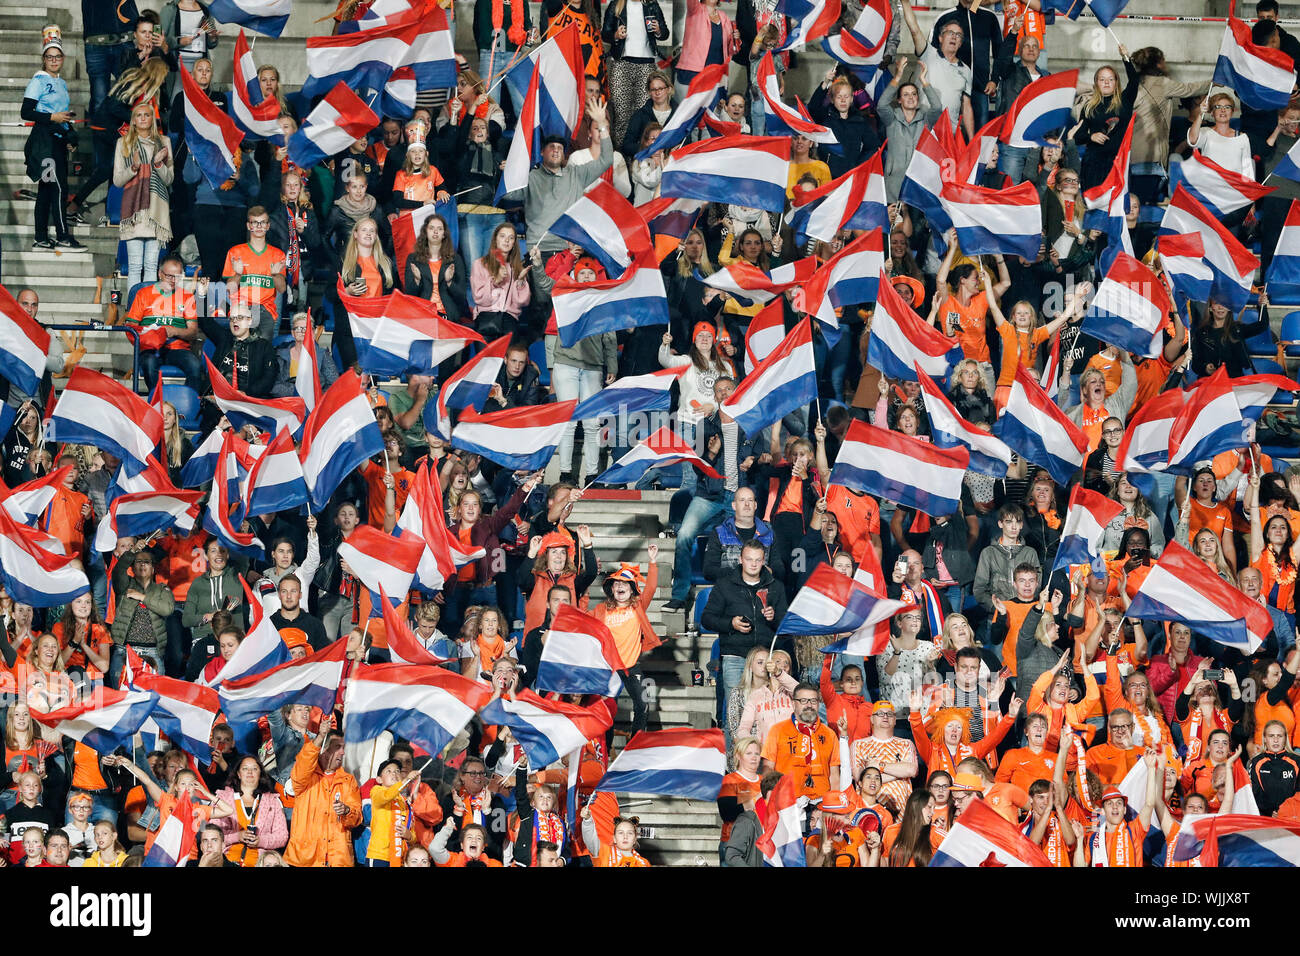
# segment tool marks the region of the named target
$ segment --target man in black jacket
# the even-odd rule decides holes
[[[509,346],[505,359],[491,390],[485,412],[495,411],[538,404],[542,402],[543,392],[537,367],[529,361],[528,347],[517,340]]]
[[[776,628],[788,609],[784,587],[765,565],[767,548],[751,540],[742,547],[740,567],[720,579],[711,592],[701,621],[705,629],[719,634],[724,701],[743,676],[744,660],[752,646],[771,646]],[[792,653],[791,641],[786,639],[783,648]]]

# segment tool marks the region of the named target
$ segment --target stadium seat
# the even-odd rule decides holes
[[[1263,358],[1253,358],[1252,363],[1255,374],[1265,374],[1286,375],[1286,369],[1280,364],[1274,360]]]
[[[139,291],[150,284],[141,282],[135,285],[130,288],[127,293],[124,305],[126,311],[130,311],[135,298]]]
[[[294,338],[292,333],[286,333],[275,336],[272,342],[273,347],[277,349],[290,346],[294,343]]]
[[[692,612],[692,621],[695,629],[703,632],[702,619],[703,612],[714,586],[710,585],[698,589],[695,596]]]
[[[196,431],[200,428],[201,410],[201,401],[197,392],[185,385],[174,385],[163,383],[163,396],[164,400],[171,403],[176,409],[179,425],[189,431]]]
[[[1286,346],[1286,355],[1295,356],[1300,356],[1300,310],[1288,312],[1282,320],[1277,341]]]
[[[545,341],[539,339],[529,347],[529,358],[538,366],[540,384],[544,387],[550,386],[550,372],[546,360]]]

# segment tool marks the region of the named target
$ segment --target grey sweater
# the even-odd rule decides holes
[[[981,552],[974,580],[973,593],[982,606],[988,609],[993,609],[992,596],[1008,601],[1014,597],[1013,571],[1021,564],[1029,564],[1037,568],[1041,566],[1036,550],[1025,543],[1008,547],[996,541],[991,543]]]
[[[543,235],[555,221],[577,201],[589,185],[596,181],[612,164],[614,148],[607,128],[600,139],[600,155],[597,160],[581,165],[567,165],[555,173],[540,165],[530,170],[526,187],[509,194],[504,198],[523,201],[524,213],[529,237],[541,237],[538,247],[545,252],[564,249],[567,241],[557,236]]]
[[[754,811],[745,809],[735,821],[723,851],[724,865],[728,867],[761,867],[763,863],[761,854],[755,843],[762,833],[762,825]]]

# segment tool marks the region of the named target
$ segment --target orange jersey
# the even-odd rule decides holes
[[[915,745],[908,739],[897,737],[883,739],[872,736],[866,736],[852,742],[851,751],[855,782],[864,767],[871,763],[881,767],[893,763],[917,763],[918,757]],[[879,795],[880,799],[891,798],[901,812],[912,790],[911,779],[893,779],[883,784]]]
[[[258,253],[247,243],[233,247],[228,251],[223,268],[223,276],[236,278],[241,299],[250,306],[261,306],[273,315],[277,315],[276,307],[275,270],[279,266],[278,274],[282,275],[286,257],[283,251],[268,244]],[[242,274],[236,275],[234,265],[235,260],[242,261]]]
[[[1028,747],[1011,749],[1000,760],[996,775],[996,781],[1004,783],[1009,783],[1027,792],[1030,786],[1037,780],[1042,779],[1051,782],[1059,754],[1045,749],[1036,754]]]
[[[982,291],[973,297],[968,305],[963,307],[957,297],[950,295],[944,302],[940,310],[942,321],[941,331],[957,338],[965,358],[987,363],[991,361],[986,331],[988,308],[986,293]]]
[[[58,540],[64,547],[66,553],[77,557],[85,551],[87,515],[91,514],[89,498],[84,494],[59,486],[54,489],[54,495],[41,520],[41,528]]]
[[[127,321],[141,330],[162,329],[167,336],[175,336],[177,332],[188,327],[188,322],[197,322],[197,308],[193,295],[183,290],[164,292],[156,285],[150,285],[138,290],[126,317]],[[170,349],[189,349],[189,343],[179,339],[174,339],[165,346]]]
[[[368,486],[368,497],[367,520],[369,524],[380,529],[384,528],[386,509],[386,487],[384,483],[385,468],[372,461],[367,461],[362,472]],[[394,514],[400,515],[415,480],[415,474],[404,468],[398,471],[393,472],[395,501]]]
[[[753,794],[756,798],[760,792],[760,779],[750,780],[737,771],[728,774],[724,777],[719,794],[719,800],[726,798],[732,798],[743,804],[746,795]],[[734,823],[723,821],[719,840],[726,842],[730,836]]]
[[[996,383],[999,387],[1012,385],[1018,365],[1032,371],[1035,367],[1038,349],[1050,336],[1045,326],[1026,331],[1017,330],[1011,321],[1006,321],[996,329],[1002,341],[1002,351],[1001,370]]]
[[[828,487],[826,492],[827,510],[836,516],[843,546],[851,552],[855,564],[861,564],[867,549],[873,547],[872,535],[880,536],[880,516],[879,505],[871,495],[854,493],[844,486],[835,484]]]
[[[394,182],[394,192],[401,192],[405,199],[419,202],[423,204],[431,204],[435,202],[436,193],[443,182],[443,177],[435,167],[430,166],[426,173],[409,173],[404,169],[397,172]]]
[[[762,748],[762,758],[772,764],[778,772],[792,774],[799,794],[820,799],[830,788],[830,769],[839,767],[838,735],[821,721],[812,727],[810,734],[802,733],[792,719],[782,721],[770,729]]]

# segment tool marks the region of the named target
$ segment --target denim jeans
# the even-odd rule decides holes
[[[557,363],[552,370],[552,383],[557,401],[563,402],[572,399],[585,400],[601,390],[604,380],[603,370],[587,369]],[[578,475],[580,480],[595,475],[598,469],[600,445],[599,436],[599,417],[582,421],[584,438],[583,451],[583,466]],[[569,422],[558,449],[558,456],[562,472],[573,470],[573,449],[577,423]]]
[[[1004,145],[998,145],[998,169],[1010,178],[1013,186],[1025,180],[1024,169],[1029,151],[1029,147],[1015,147]]]
[[[93,115],[98,106],[106,96],[112,80],[112,71],[117,62],[122,49],[122,45],[88,45],[83,46],[90,87],[90,105],[87,115]]]
[[[491,49],[480,50],[479,74],[486,85],[496,81],[490,74],[500,74],[511,61],[513,55],[505,49],[506,40],[504,32],[496,37],[496,51],[494,56]],[[521,110],[527,89],[518,82],[515,75],[507,73],[503,82],[509,93],[512,108],[515,115]]]
[[[475,213],[467,214],[461,213],[459,217],[459,227],[463,245],[462,251],[466,261],[471,263],[486,254],[490,244],[492,232],[507,219],[502,213]]]
[[[726,703],[731,691],[740,683],[744,673],[745,657],[730,655],[722,655],[721,660],[721,665],[719,673],[722,686],[722,704],[718,718],[719,725],[725,729],[728,725],[727,716],[725,711]],[[728,732],[727,750],[729,754],[732,742]]]
[[[160,243],[155,239],[128,239],[126,245],[128,268],[128,290],[141,282],[157,282]]]
[[[977,132],[990,120],[990,105],[989,96],[982,91],[973,89],[970,95],[973,117],[973,132]]]
[[[148,392],[152,393],[161,365],[170,365],[180,369],[184,375],[188,386],[196,391],[200,391],[204,380],[204,370],[199,357],[187,349],[152,349],[140,351],[140,368]]]
[[[727,511],[734,493],[725,491],[723,500],[715,501],[699,497],[692,498],[677,534],[672,587],[672,600],[684,601],[689,593],[691,581],[691,555],[698,535],[710,530],[721,516]]]

